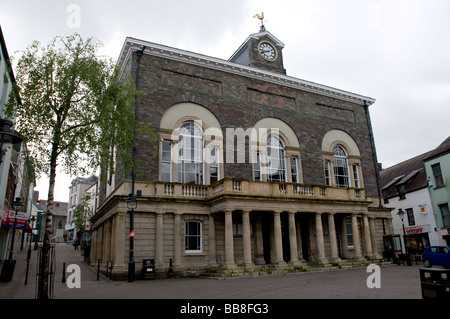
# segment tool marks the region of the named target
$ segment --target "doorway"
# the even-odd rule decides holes
[[[299,259],[303,258],[306,261],[310,261],[310,242],[309,244],[310,233],[309,229],[310,219],[308,215],[303,213],[301,214],[297,214],[298,219],[300,223],[301,240],[302,246],[302,252],[303,256],[299,256]]]

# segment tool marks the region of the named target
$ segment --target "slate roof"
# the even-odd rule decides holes
[[[424,188],[428,186],[424,163],[424,159],[428,157],[433,151],[430,151],[385,169],[381,170],[380,175],[380,181],[384,197],[389,198],[394,197],[399,195],[399,187],[404,184],[405,187],[404,194]]]
[[[446,140],[439,145],[435,150],[431,151],[431,153],[423,160],[429,160],[444,153],[449,152],[450,152],[450,135]]]

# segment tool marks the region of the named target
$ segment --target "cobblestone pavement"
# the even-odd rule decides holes
[[[421,291],[419,271],[422,265],[381,267],[381,288],[367,288],[367,280],[371,273],[365,268],[332,271],[301,273],[253,278],[239,278],[218,280],[193,278],[154,280],[146,281],[138,280],[133,283],[112,281],[101,275],[98,281],[95,269],[85,266],[79,251],[74,251],[72,245],[62,244],[57,244],[53,295],[53,299],[207,299],[421,299]],[[24,285],[26,269],[26,248],[16,256],[16,267],[12,281],[8,283],[0,282],[0,299],[35,299],[36,287],[36,259],[37,251],[32,250],[32,256],[29,268],[28,283]],[[62,275],[63,263],[70,264],[79,264],[81,271],[81,288],[69,288],[67,283],[62,283]],[[72,273],[66,272],[66,278]]]

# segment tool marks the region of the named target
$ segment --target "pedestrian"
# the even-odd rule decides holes
[[[74,250],[78,250],[79,243],[79,239],[77,239],[79,238],[75,239],[74,244],[73,242],[74,248]]]

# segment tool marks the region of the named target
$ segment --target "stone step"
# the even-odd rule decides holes
[[[205,278],[217,279],[243,277],[253,277],[273,275],[280,275],[292,273],[303,272],[328,271],[334,271],[342,269],[342,270],[346,269],[367,267],[370,264],[377,264],[381,266],[396,266],[392,262],[388,262],[381,260],[372,260],[362,259],[356,260],[351,259],[347,260],[331,261],[323,263],[315,262],[302,263],[295,266],[288,264],[277,265],[273,264],[263,265],[255,265],[250,267],[246,267],[241,265],[236,265],[231,268],[213,268],[207,269],[200,274],[200,277]]]

